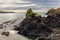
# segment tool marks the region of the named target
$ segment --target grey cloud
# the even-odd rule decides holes
[[[19,10],[20,9],[20,10],[27,10],[27,9],[32,8],[33,10],[44,10],[44,9],[48,10],[48,9],[50,9],[50,8],[54,8],[54,7],[60,6],[60,1],[59,0],[22,0],[24,2],[24,1],[28,1],[28,3],[25,2],[25,3],[18,3],[18,2],[13,2],[13,3],[10,3],[10,4],[14,4],[15,5],[15,7],[13,6],[13,7],[5,7],[5,8],[2,8],[0,7],[0,9],[7,9],[7,10],[10,9],[10,10]],[[20,7],[20,6],[25,4],[27,5],[27,4],[29,5],[29,4],[38,4],[36,6],[28,6],[28,7],[26,6],[26,7]],[[3,3],[0,3],[0,4],[3,4]],[[19,7],[17,7],[17,4]],[[20,4],[22,4],[20,5]],[[9,3],[8,3],[9,4]]]

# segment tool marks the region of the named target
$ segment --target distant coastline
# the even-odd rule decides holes
[[[12,11],[8,11],[0,10],[0,13],[16,13]]]
[[[16,13],[14,12],[0,12],[1,13]]]

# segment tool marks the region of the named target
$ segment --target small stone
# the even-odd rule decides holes
[[[9,32],[2,32],[1,35],[9,36]]]

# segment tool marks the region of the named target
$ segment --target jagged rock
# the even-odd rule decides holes
[[[28,36],[33,36],[37,37],[41,35],[39,34],[43,34],[46,35],[47,33],[47,35],[53,31],[44,25],[39,23],[34,24],[36,23],[28,23],[30,24],[26,24],[28,25],[23,27],[24,28],[20,27],[20,31],[17,33]],[[22,29],[22,30],[21,31],[21,29]]]
[[[48,16],[45,21],[48,26],[51,27],[56,27],[56,25],[55,25],[57,22],[58,21],[57,18],[50,16]]]
[[[20,26],[15,28],[16,31],[17,29],[19,35],[20,34],[26,36],[33,37],[37,37],[41,36],[42,33],[44,37],[45,36],[46,36],[53,32],[51,28],[49,28],[46,24],[45,26],[44,20],[45,22],[45,18],[42,17],[42,16],[35,13],[31,14],[30,16],[28,15],[26,15],[30,17],[27,18],[27,17],[19,24]],[[30,11],[27,13],[32,13]],[[31,9],[30,8],[30,10],[31,10]]]
[[[51,9],[47,12],[46,16],[47,14],[47,17],[43,17],[40,15],[35,13],[30,9],[28,10],[26,14],[26,18],[19,24],[20,25],[13,30],[17,30],[18,32],[18,34],[25,35],[23,36],[34,38],[34,39],[35,40],[35,39],[38,40],[60,40],[60,34],[59,36],[60,32],[60,31],[57,31],[59,27],[60,30],[60,8],[56,8],[58,9]],[[54,30],[55,29],[57,30]],[[38,39],[36,39],[36,38],[37,38]]]
[[[32,17],[30,16],[34,13],[33,12],[31,8],[27,10],[26,17],[27,18]]]
[[[48,16],[47,17],[45,21],[47,26],[55,28],[57,27],[58,29],[60,26],[60,8],[56,8],[58,9],[50,9],[47,13]]]
[[[53,8],[49,10],[46,14],[47,15],[53,16],[56,11],[57,10]]]

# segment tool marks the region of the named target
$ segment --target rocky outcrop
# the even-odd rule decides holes
[[[53,8],[51,9],[45,14],[51,16],[60,15],[60,8],[55,9]]]
[[[52,9],[47,12],[47,16],[48,15],[45,21],[48,26],[51,27],[60,27],[60,8],[56,8],[58,9],[53,9],[52,11]]]
[[[26,13],[26,18],[19,24],[19,27],[17,27],[14,29],[13,29],[18,31],[18,34],[20,34],[28,37],[35,38],[34,40],[36,39],[36,40],[57,40],[58,39],[59,40],[60,38],[59,38],[60,37],[59,34],[60,34],[60,31],[57,30],[60,28],[60,8],[57,8],[57,9],[50,9],[46,14],[47,15],[47,17],[43,17],[41,15],[37,14],[32,11],[31,8],[27,11],[27,13]],[[55,31],[54,29],[56,29]],[[57,35],[57,36],[56,35]],[[37,38],[37,39],[36,38]]]
[[[53,32],[51,28],[48,27],[45,23],[45,17],[43,17],[40,15],[33,12],[32,11],[30,8],[27,12],[26,17],[19,25],[21,26],[14,28],[16,29],[13,29],[18,31],[18,35],[19,34],[33,38],[36,37],[44,36],[48,36],[49,35]]]

